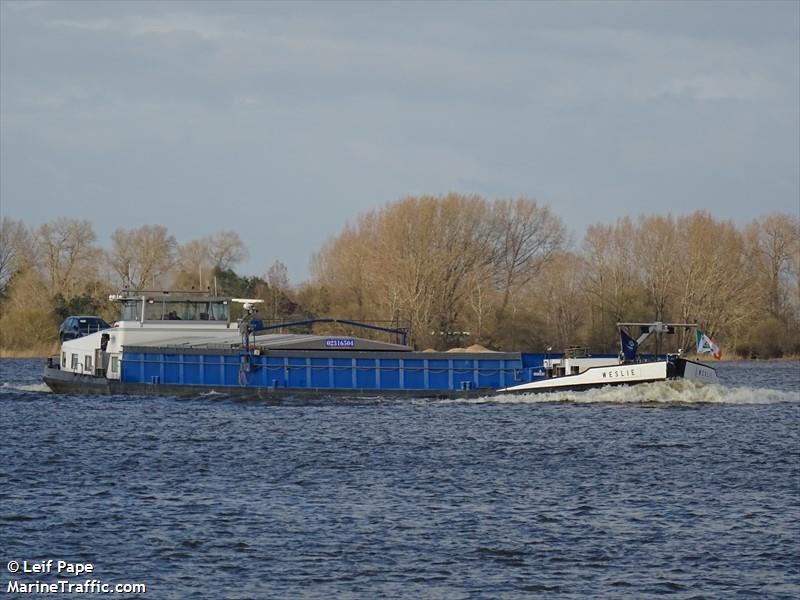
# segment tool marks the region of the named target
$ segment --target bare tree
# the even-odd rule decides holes
[[[384,308],[383,315],[402,315],[411,321],[416,342],[442,346],[456,339],[464,329],[465,314],[469,312],[467,304],[475,274],[487,264],[491,257],[488,209],[487,202],[480,197],[451,194],[443,198],[432,197],[406,198],[385,208],[378,216],[377,229],[369,246],[373,249],[376,260],[370,276],[377,294],[377,300]]]
[[[675,254],[676,276],[676,309],[682,321],[699,323],[712,338],[718,333],[731,334],[746,324],[758,307],[753,284],[745,275],[746,271],[743,237],[731,222],[717,222],[706,212],[699,211],[677,220],[678,241]]]
[[[774,317],[786,323],[797,301],[798,264],[800,260],[800,220],[787,214],[773,214],[759,219],[750,225],[745,231],[749,249],[749,254],[758,276],[762,281],[765,298],[765,304]]]
[[[448,339],[447,332],[454,331],[453,341],[457,341],[460,334],[454,332],[464,329],[458,325],[463,321],[464,306],[470,292],[470,285],[475,273],[481,271],[489,262],[491,254],[491,228],[487,203],[484,199],[476,196],[465,197],[452,194],[437,203],[434,223],[439,231],[439,235],[434,237],[434,254],[431,263],[436,269],[431,287],[434,291],[434,307],[439,323],[439,328]]]
[[[634,254],[640,277],[648,294],[649,301],[653,307],[655,320],[661,321],[666,320],[670,297],[674,290],[674,279],[676,268],[676,248],[678,235],[675,223],[671,216],[656,216],[654,217],[641,217],[634,235]]]
[[[11,277],[32,263],[33,251],[33,242],[27,229],[22,222],[3,217],[0,221],[0,294],[4,293]]]
[[[276,319],[280,315],[281,299],[289,292],[289,285],[288,270],[285,264],[277,260],[267,269],[266,278],[269,287],[271,318]]]
[[[242,241],[238,233],[231,230],[214,233],[207,240],[208,254],[213,268],[221,271],[231,269],[236,265],[247,259],[249,255],[246,245]]]
[[[487,315],[502,316],[517,290],[533,279],[550,256],[565,242],[566,234],[562,222],[547,209],[530,200],[502,201],[491,204],[481,197],[450,194],[443,196],[408,197],[361,216],[357,223],[327,244],[315,259],[315,274],[318,283],[329,287],[334,305],[351,306],[364,318],[400,318],[411,322],[415,344],[443,347],[460,338],[466,330],[483,338]]]
[[[371,249],[364,242],[371,234],[373,228],[366,217],[362,217],[357,228],[348,225],[340,235],[326,243],[320,251],[312,259],[312,271],[317,283],[328,290],[332,301],[341,316],[361,320],[371,318],[367,313],[367,295],[370,289],[366,279],[370,266],[369,256]]]
[[[194,240],[178,246],[175,268],[175,286],[189,288],[209,288],[212,284],[215,271],[223,271],[228,270],[246,258],[248,254],[246,247],[235,231],[223,231],[215,234]]]
[[[631,319],[638,292],[634,244],[634,227],[630,219],[625,218],[618,221],[614,226],[598,225],[588,226],[584,241],[584,259],[586,263],[586,289],[594,297],[601,316],[603,330],[617,322]]]
[[[502,299],[498,312],[502,319],[515,287],[525,285],[538,274],[544,264],[555,252],[563,247],[566,241],[566,230],[560,218],[553,214],[548,207],[539,205],[535,200],[525,199],[512,200],[501,200],[494,203],[492,218],[493,234],[495,243],[494,258],[499,288],[502,294]]]
[[[486,341],[486,331],[490,322],[493,309],[495,305],[496,290],[494,284],[494,277],[490,265],[476,269],[470,276],[470,280],[468,288],[468,306],[470,310],[468,321],[470,330],[474,331],[474,339],[478,344]]]
[[[119,229],[115,230],[111,237],[112,241],[112,247],[109,256],[112,267],[124,286],[134,289],[141,289],[146,288],[148,283],[165,274],[172,266],[177,244],[174,236],[168,234],[167,229],[160,225],[146,225],[131,230]]]
[[[441,326],[434,323],[437,270],[442,259],[435,251],[436,239],[441,232],[436,213],[436,200],[432,198],[406,198],[384,208],[372,219],[363,222],[373,227],[363,239],[367,260],[366,278],[374,283],[370,288],[370,305],[399,312],[411,322],[413,341],[425,345],[434,344]],[[393,311],[381,316],[376,310],[375,317],[394,316]]]
[[[175,286],[183,288],[194,288],[203,289],[209,287],[212,275],[213,267],[210,254],[208,238],[202,238],[177,246],[177,260],[175,266]]]
[[[589,301],[583,285],[585,262],[576,253],[561,251],[555,254],[543,268],[537,282],[529,286],[536,288],[532,293],[539,305],[544,307],[543,313],[545,317],[548,330],[546,334],[551,346],[560,351],[569,346],[579,344],[581,328],[588,323]]]
[[[85,284],[94,280],[98,265],[100,252],[94,243],[96,238],[90,222],[86,220],[75,220],[62,218],[40,226],[36,233],[36,244],[40,265],[43,271],[47,287],[52,295],[60,294],[66,299],[72,298]]]

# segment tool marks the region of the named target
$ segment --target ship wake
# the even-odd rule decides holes
[[[747,405],[752,404],[769,404],[793,402],[800,402],[800,394],[777,390],[748,387],[731,387],[719,384],[706,384],[682,379],[672,381],[641,384],[633,386],[610,386],[577,392],[573,391],[509,394],[457,400],[457,402],[476,403],[536,404],[545,403],[608,404],[655,406],[666,405],[721,404]]]
[[[46,384],[42,383],[29,384],[9,382],[3,382],[1,387],[3,391],[7,391],[45,393],[51,393],[50,389]]]

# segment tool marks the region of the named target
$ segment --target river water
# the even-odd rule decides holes
[[[87,580],[55,573],[9,573],[9,568],[50,560],[93,564],[91,579],[110,584],[144,583],[148,592],[116,596],[150,598],[651,598],[799,598],[800,591],[800,363],[719,363],[720,385],[703,387],[681,382],[583,392],[462,401],[381,400],[284,406],[212,396],[189,399],[162,397],[98,397],[50,394],[39,382],[42,361],[0,359],[0,584],[5,594],[11,585]]]

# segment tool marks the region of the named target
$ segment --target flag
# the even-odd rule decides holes
[[[721,350],[710,338],[697,328],[696,332],[697,352],[698,354],[710,352],[714,358],[718,360],[721,359]]]
[[[633,362],[635,360],[638,347],[638,343],[624,330],[620,328],[620,340],[622,352],[625,361]]]

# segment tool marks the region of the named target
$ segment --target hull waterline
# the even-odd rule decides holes
[[[65,372],[53,367],[46,367],[43,376],[43,381],[53,392],[65,394],[171,396],[196,397],[202,395],[214,394],[279,401],[287,399],[310,398],[327,398],[372,399],[380,397],[429,399],[494,397],[523,394],[537,394],[559,392],[579,392],[606,387],[641,385],[679,379],[686,379],[708,383],[717,383],[715,370],[700,363],[685,361],[684,372],[667,377],[667,367],[664,362],[610,367],[595,367],[577,375],[568,375],[501,389],[482,388],[469,390],[380,389],[278,388],[264,388],[247,386],[195,385],[127,382]]]

